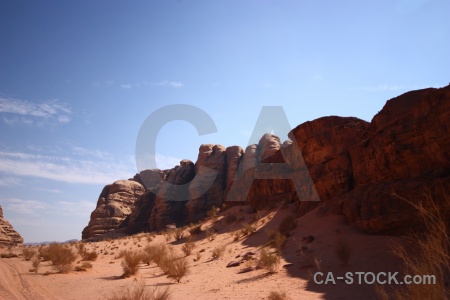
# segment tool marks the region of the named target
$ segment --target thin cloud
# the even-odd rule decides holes
[[[9,176],[5,176],[7,177],[0,177],[0,186],[15,186],[22,185],[22,182],[20,178]]]
[[[153,82],[152,85],[164,87],[177,88],[181,88],[185,86],[186,85],[181,82],[173,81],[168,81],[164,80],[164,81],[157,82]]]
[[[45,192],[54,193],[62,193],[62,191],[58,189],[50,189],[39,187],[35,188],[33,190]]]
[[[34,120],[30,118],[49,120],[55,120],[61,123],[66,123],[70,121],[69,115],[73,112],[67,104],[61,103],[57,100],[48,101],[43,103],[34,103],[29,101],[0,97],[0,113],[7,115],[2,118],[4,122],[11,125],[18,123],[32,124]],[[8,117],[8,115],[12,115],[14,117]]]
[[[113,161],[85,160],[79,160],[68,157],[45,156],[19,152],[0,152],[0,172],[13,176],[26,176],[76,184],[105,184],[113,182],[119,179],[127,179],[134,175],[136,171],[132,166],[118,162]]]
[[[95,201],[85,201],[85,200],[73,202],[71,201],[57,201],[56,203],[52,204],[48,202],[40,201],[33,199],[29,200],[17,198],[10,198],[5,201],[7,210],[18,214],[25,215],[41,216],[44,214],[58,215],[73,216],[73,215],[83,217],[90,214],[95,207],[96,206]]]
[[[120,87],[124,89],[131,89],[132,87],[132,85],[128,84],[121,84]]]

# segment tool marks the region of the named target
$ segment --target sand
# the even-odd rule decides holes
[[[317,209],[296,219],[297,226],[291,233],[281,253],[281,262],[275,273],[270,274],[264,269],[256,269],[250,272],[240,273],[245,267],[244,263],[236,267],[226,268],[229,262],[239,260],[246,252],[254,252],[257,259],[261,247],[269,242],[269,230],[278,230],[279,223],[294,211],[294,205],[289,205],[262,212],[263,217],[256,221],[257,231],[234,242],[233,231],[241,227],[240,223],[253,221],[256,214],[250,212],[249,207],[234,207],[218,214],[217,221],[211,220],[202,223],[202,230],[213,227],[219,230],[214,240],[209,242],[205,234],[199,236],[192,254],[187,257],[190,265],[190,273],[178,283],[166,276],[156,264],[140,264],[137,275],[127,278],[122,278],[123,270],[121,264],[122,259],[117,257],[121,250],[143,251],[147,244],[165,243],[173,246],[175,252],[180,257],[185,256],[181,249],[187,238],[175,241],[172,237],[168,242],[163,234],[155,235],[149,243],[147,239],[151,234],[145,233],[117,239],[86,243],[86,250],[95,250],[99,255],[96,261],[92,262],[93,268],[83,272],[72,271],[66,274],[59,274],[54,270],[49,262],[42,262],[37,274],[30,272],[32,261],[25,261],[22,257],[12,258],[0,258],[0,299],[108,299],[114,292],[122,290],[137,280],[143,280],[148,287],[170,288],[172,299],[266,299],[271,291],[285,292],[289,299],[374,299],[374,285],[354,283],[350,285],[341,280],[337,280],[336,284],[317,284],[313,282],[313,275],[319,271],[325,274],[331,272],[336,276],[342,275],[346,272],[380,272],[399,271],[401,263],[390,251],[389,240],[401,239],[378,235],[367,235],[345,224],[345,217],[336,215],[318,216]],[[335,249],[338,239],[349,245],[351,252],[347,266],[335,255]],[[212,250],[223,245],[227,246],[222,258],[212,259]],[[238,220],[230,224],[225,224],[224,215],[234,214]],[[305,236],[313,236],[314,240],[309,243],[301,242]],[[193,262],[199,250],[203,250],[199,261]],[[13,249],[14,253],[21,253],[21,248]],[[190,236],[187,228],[184,236]],[[272,246],[269,252],[277,252]],[[7,249],[1,249],[0,253],[6,253]],[[81,257],[74,265],[80,265]],[[72,246],[74,253],[76,248]]]

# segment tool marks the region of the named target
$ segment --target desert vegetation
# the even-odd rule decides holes
[[[144,280],[140,279],[135,281],[129,285],[115,292],[109,297],[106,299],[111,300],[170,300],[170,289],[168,288],[163,289],[159,288],[152,288],[146,285]]]

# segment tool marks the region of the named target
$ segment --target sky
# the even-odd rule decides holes
[[[414,89],[446,86],[450,80],[450,2],[445,0],[317,1],[84,1],[0,1],[0,202],[5,216],[27,242],[62,241],[81,238],[81,231],[87,224],[103,186],[117,180],[131,178],[137,171],[135,155],[138,133],[143,123],[152,113],[169,105],[186,104],[199,108],[211,117],[217,129],[200,137],[196,128],[187,121],[173,120],[162,127],[157,136],[155,154],[157,167],[164,169],[174,167],[182,158],[196,161],[200,144],[207,143],[246,147],[263,106],[281,106],[292,128],[304,122],[328,115],[353,116],[370,121],[389,99]],[[288,132],[275,132],[284,141]]]

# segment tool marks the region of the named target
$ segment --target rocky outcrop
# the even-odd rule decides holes
[[[185,218],[185,209],[186,203],[189,198],[189,192],[188,190],[189,184],[195,175],[195,166],[193,162],[189,160],[181,160],[180,165],[168,171],[165,179],[162,183],[158,191],[152,193],[156,194],[154,205],[148,220],[150,230],[158,230],[165,229],[167,225],[174,223],[178,225],[182,224]],[[154,196],[147,195],[150,202]]]
[[[356,188],[340,200],[342,204],[342,212],[352,224],[370,232],[378,232],[408,228],[417,221],[417,217],[411,210],[411,206],[404,199],[417,203],[424,200],[420,194],[424,191],[432,191],[432,197],[438,201],[444,197],[444,191],[450,191],[450,86],[439,89],[428,89],[409,92],[388,101],[381,111],[374,117],[365,135],[364,141],[351,148],[350,152]],[[401,196],[393,196],[392,192]]]
[[[15,231],[11,224],[5,219],[3,217],[3,210],[1,206],[0,207],[0,246],[14,246],[19,245],[23,243],[23,239],[19,233]]]
[[[201,145],[196,163],[182,161],[179,166],[169,170],[146,170],[136,175],[133,180],[147,188],[141,197],[132,197],[126,214],[118,212],[122,219],[109,216],[106,208],[105,200],[101,201],[91,217],[91,222],[86,231],[100,233],[107,228],[117,227],[119,223],[131,233],[146,230],[162,230],[168,224],[182,225],[202,219],[213,206],[248,204],[257,209],[281,201],[297,201],[299,212],[304,213],[320,205],[323,210],[345,215],[351,224],[369,232],[381,232],[401,230],[418,222],[410,204],[398,199],[413,196],[410,192],[418,192],[423,189],[431,191],[435,199],[445,198],[443,191],[449,191],[450,160],[450,86],[439,89],[427,89],[409,92],[388,101],[384,107],[370,123],[353,117],[328,116],[300,124],[289,132],[289,140],[282,143],[278,137],[272,134],[265,134],[257,144],[250,145],[244,150],[238,146],[226,147],[211,144]],[[96,222],[108,224],[95,227]],[[125,214],[131,215],[123,221]],[[109,188],[102,193],[109,194]]]
[[[132,180],[119,180],[111,184],[105,186],[99,197],[96,208],[91,214],[90,222],[85,228],[82,233],[82,238],[85,239],[99,235],[116,229],[125,219],[131,213],[136,201],[143,195],[145,190],[142,184]]]
[[[187,217],[190,222],[193,222],[205,217],[207,212],[214,206],[219,208],[223,202],[223,198],[226,187],[226,180],[227,176],[226,172],[227,168],[226,161],[226,148],[220,145],[205,144],[200,146],[199,151],[198,159],[195,165],[195,177],[189,185],[189,200],[186,205],[187,213]]]

